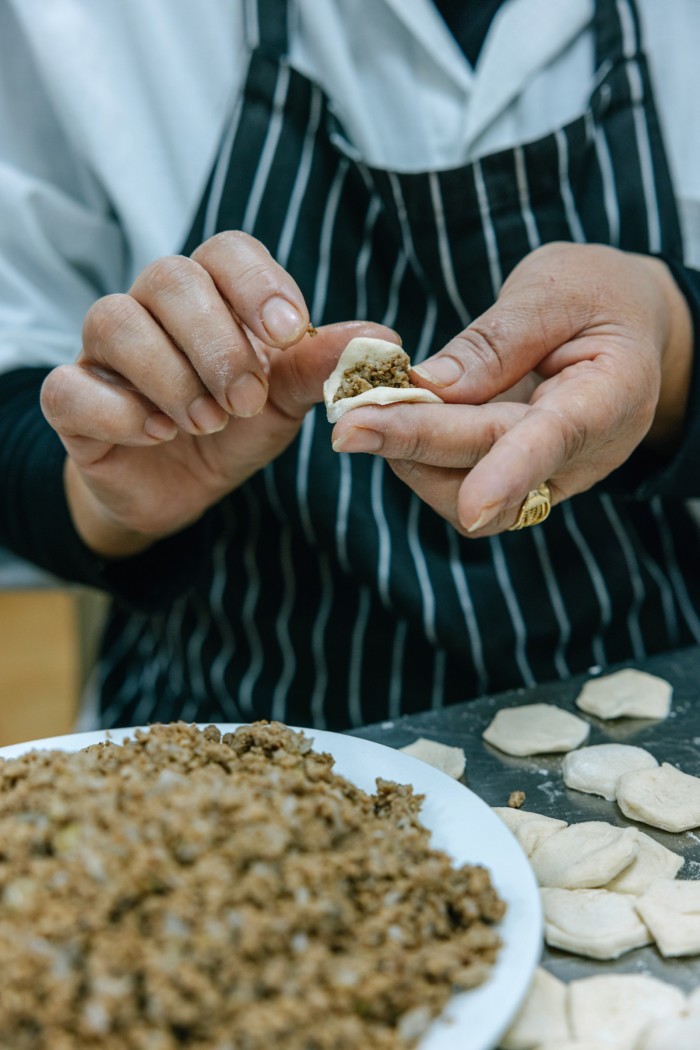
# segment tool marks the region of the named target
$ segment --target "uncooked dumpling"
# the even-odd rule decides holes
[[[610,882],[606,888],[615,892],[633,895],[641,895],[657,880],[663,878],[673,879],[684,864],[684,858],[665,847],[650,836],[638,829],[632,829],[636,835],[639,848],[638,852],[632,863]]]
[[[528,1050],[548,1040],[569,1038],[569,1033],[566,984],[543,968],[538,968],[524,1002],[513,1023],[502,1038],[500,1045],[501,1050]]]
[[[617,827],[609,823],[598,821],[587,821],[569,825],[541,843],[530,857],[530,862],[540,886],[545,886],[571,889],[603,887],[633,861],[639,849],[633,829]]]
[[[543,841],[567,826],[567,821],[524,810],[510,807],[494,807],[494,811],[503,821],[514,835],[529,858],[532,854]]]
[[[633,1050],[642,1032],[654,1020],[681,1016],[685,1000],[682,992],[674,986],[650,976],[631,974],[611,974],[580,979],[569,983],[570,1019],[574,1036],[578,1039],[596,1041],[619,1050]]]
[[[411,744],[398,749],[404,753],[424,761],[455,779],[459,779],[463,775],[466,763],[465,754],[462,748],[447,745],[421,737]]]
[[[572,890],[544,887],[541,892],[545,923],[545,939],[548,945],[594,959],[615,959],[630,950],[651,943],[652,939],[646,927],[635,910],[635,902],[632,897],[602,889]]]
[[[612,719],[625,716],[641,718],[660,719],[667,717],[670,709],[672,693],[672,686],[662,678],[635,669],[627,668],[614,673],[587,681],[583,687],[576,701],[577,706],[582,710],[603,719]]]
[[[358,337],[351,340],[344,349],[333,371],[324,384],[323,391],[328,421],[335,422],[351,409],[367,405],[385,405],[398,402],[425,402],[442,403],[442,399],[431,391],[413,385],[409,377],[410,358],[398,345],[382,340],[365,337]]]
[[[617,801],[623,813],[630,818],[672,832],[686,831],[700,826],[700,779],[680,771],[666,762],[657,768],[635,771],[623,775],[617,783]]]
[[[611,743],[591,746],[579,749],[566,755],[561,766],[565,785],[581,792],[599,795],[610,801],[615,799],[618,779],[625,773],[638,769],[652,768],[657,766],[659,762],[649,752],[642,748],[623,744]]]
[[[588,723],[571,713],[552,705],[537,703],[499,710],[483,734],[486,741],[505,753],[516,756],[526,756],[543,753],[566,752],[578,747],[586,738],[590,730]]]
[[[656,882],[641,896],[635,899],[637,910],[649,929],[662,955],[670,957],[700,954],[700,881],[661,879]]]

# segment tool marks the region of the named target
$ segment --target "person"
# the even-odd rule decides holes
[[[699,389],[692,344],[700,310],[699,145],[691,134],[700,16],[692,3],[613,0],[450,2],[446,0],[267,0],[191,5],[183,0],[36,3],[1,0],[0,16],[0,352],[2,544],[65,578],[102,588],[114,597],[99,665],[99,725],[133,725],[155,720],[241,721],[262,717],[338,730],[619,663],[700,641],[700,545],[688,500],[698,495]],[[439,393],[445,403],[354,409],[331,429],[320,404],[322,385],[348,340],[358,333],[402,343],[413,359],[415,382]]]

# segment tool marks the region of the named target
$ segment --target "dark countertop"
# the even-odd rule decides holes
[[[574,702],[587,675],[506,693],[358,729],[354,734],[394,747],[401,747],[421,736],[464,749],[467,762],[464,783],[491,806],[506,806],[510,791],[523,790],[527,796],[523,808],[570,821],[603,820],[622,826],[630,825],[615,803],[565,788],[561,774],[562,755],[513,758],[484,743],[480,736],[498,709],[537,702],[555,704],[589,721],[592,729],[586,745],[610,742],[632,744],[646,748],[661,762],[669,762],[686,772],[700,777],[700,648],[693,648],[656,656],[634,666],[667,679],[675,688],[670,716],[664,721],[621,719],[605,722],[578,710]],[[700,985],[700,957],[664,960],[655,947],[638,948],[613,961],[599,962],[545,947],[543,965],[565,981],[601,973],[651,974],[689,991]],[[674,835],[639,823],[637,827],[686,858],[677,878],[700,879],[700,829]]]

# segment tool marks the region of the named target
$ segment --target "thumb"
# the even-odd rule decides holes
[[[537,367],[546,356],[578,335],[591,322],[592,304],[597,298],[590,285],[601,279],[592,272],[593,260],[586,245],[550,244],[534,251],[515,268],[505,283],[496,303],[431,358],[412,370],[412,377],[419,385],[434,389],[444,401],[472,404],[481,404],[504,392]]]

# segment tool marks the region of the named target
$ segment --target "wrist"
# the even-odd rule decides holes
[[[686,413],[691,381],[693,357],[693,329],[691,313],[685,297],[666,263],[659,259],[649,256],[639,256],[641,263],[653,278],[665,320],[660,363],[661,378],[658,402],[652,425],[643,442],[644,446],[657,453],[666,454],[673,452],[680,440]]]

